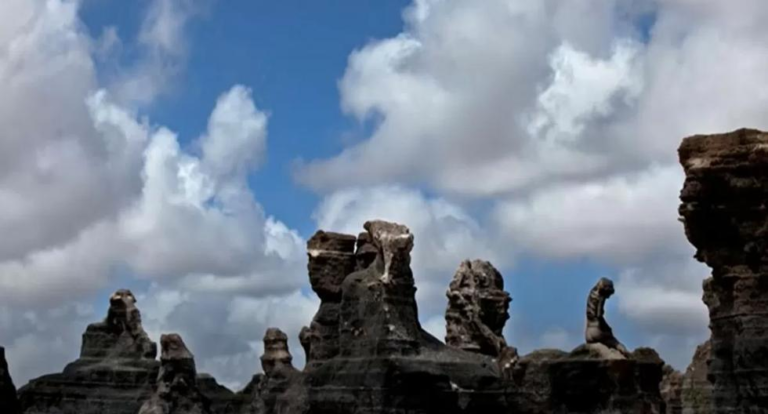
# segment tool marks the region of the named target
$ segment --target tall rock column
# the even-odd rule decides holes
[[[307,243],[308,259],[308,269],[311,286],[321,300],[321,304],[309,328],[302,329],[301,341],[306,353],[307,367],[313,367],[338,354],[339,350],[339,317],[341,297],[341,288],[344,278],[355,270],[356,265],[355,250],[356,240],[355,236],[319,231]]]
[[[679,211],[688,239],[697,249],[696,258],[712,268],[712,276],[704,282],[704,301],[709,308],[712,352],[708,376],[713,385],[713,413],[768,413],[768,250],[768,133],[755,130],[742,129],[727,134],[694,136],[684,139],[679,149],[679,158],[686,174]]]

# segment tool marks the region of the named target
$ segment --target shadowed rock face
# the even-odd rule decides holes
[[[88,326],[84,334],[80,358],[65,367],[63,373],[48,375],[35,379],[19,390],[19,398],[22,412],[26,414],[136,414],[142,402],[152,394],[160,365],[155,359],[157,347],[148,337],[141,325],[141,318],[134,295],[128,290],[118,290],[110,298],[110,306],[105,320]]]
[[[507,346],[502,333],[505,323],[509,319],[508,308],[511,300],[510,296],[504,289],[504,283],[501,274],[488,261],[477,260],[462,262],[453,279],[447,292],[448,302],[448,307],[446,311],[446,343],[462,350],[484,354],[493,357],[498,357]]]
[[[16,389],[10,375],[5,357],[5,349],[0,346],[0,413],[17,414],[19,410],[16,392]]]
[[[704,282],[704,302],[709,307],[712,357],[708,372],[709,378],[713,383],[713,413],[759,412],[755,407],[768,407],[768,283],[768,227],[766,219],[766,206],[768,202],[768,133],[754,130],[742,129],[727,134],[694,136],[685,139],[679,149],[679,158],[687,176],[680,197],[682,202],[679,211],[688,239],[697,249],[695,257],[712,268],[712,276]]]
[[[162,352],[161,357],[161,367],[157,381],[157,388],[151,398],[142,405],[139,414],[210,414],[210,401],[200,391],[197,387],[197,375],[194,357],[187,348],[181,337],[177,334],[168,334],[161,337]]]

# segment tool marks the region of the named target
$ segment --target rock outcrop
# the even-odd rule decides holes
[[[511,299],[509,294],[505,291],[503,278],[496,268],[486,261],[479,260],[467,261],[462,262],[453,279],[446,294],[448,298],[448,307],[446,311],[446,344],[466,351],[479,353],[494,357],[498,357],[507,346],[502,331],[506,322],[509,318],[508,309]]]
[[[7,362],[5,358],[5,349],[0,346],[0,413],[17,414],[19,411],[16,389],[10,375]]]
[[[197,375],[194,357],[178,334],[163,334],[161,338],[161,365],[154,394],[140,407],[139,414],[210,414],[210,400],[200,392],[197,386]]]
[[[704,282],[704,302],[709,307],[712,356],[707,375],[713,383],[713,413],[747,413],[768,412],[768,298],[768,226],[766,218],[768,199],[768,133],[755,130],[742,129],[727,134],[694,136],[685,139],[679,149],[679,158],[686,174],[679,211],[688,239],[697,249],[695,257],[712,268],[712,276]]]
[[[532,414],[616,413],[661,414],[664,406],[660,391],[663,362],[654,351],[648,348],[640,348],[626,356],[601,344],[585,344],[568,353],[555,350],[541,350],[522,357],[512,370],[512,385],[509,392],[510,412]]]
[[[160,365],[155,359],[157,348],[142,328],[140,315],[135,298],[129,290],[119,290],[110,297],[110,305],[105,320],[88,326],[83,336],[80,358],[66,366],[61,374],[47,375],[33,380],[19,390],[21,412],[27,414],[136,414],[142,402],[152,394]]]
[[[338,355],[305,370],[309,412],[313,414],[378,413],[439,413],[504,412],[506,406],[498,367],[491,358],[448,347],[424,331],[419,324],[413,276],[410,267],[410,252],[413,245],[413,236],[405,226],[379,221],[365,223],[366,235],[358,238],[355,271],[343,278],[338,326],[340,339]],[[310,345],[314,354],[315,341]]]
[[[665,365],[664,379],[662,383],[662,394],[667,406],[666,414],[709,414],[713,412],[712,399],[712,385],[708,380],[708,362],[711,356],[711,344],[708,340],[697,348],[691,363],[683,374]]]
[[[341,300],[341,288],[344,278],[355,270],[356,264],[355,250],[356,240],[354,236],[318,231],[307,243],[309,277],[312,288],[321,300],[321,305],[309,328],[302,331],[302,344],[306,353],[307,366],[312,366],[320,364],[324,361],[337,355],[339,351],[339,316]]]

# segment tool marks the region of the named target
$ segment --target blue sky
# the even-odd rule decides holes
[[[54,370],[76,357],[84,325],[102,318],[109,292],[128,286],[139,296],[145,327],[153,337],[172,330],[181,333],[197,357],[199,366],[235,389],[257,371],[263,331],[271,325],[287,330],[297,364],[303,359],[295,334],[312,319],[318,303],[307,284],[305,242],[319,228],[356,234],[367,219],[380,218],[406,223],[415,234],[413,261],[423,326],[441,337],[446,288],[461,259],[484,258],[499,266],[513,299],[505,336],[524,352],[543,347],[571,348],[581,343],[587,292],[601,276],[615,280],[618,294],[608,302],[608,318],[619,338],[631,347],[653,346],[675,367],[684,369],[696,346],[708,336],[706,309],[701,302],[701,282],[710,270],[692,259],[693,251],[677,218],[678,193],[684,179],[676,157],[677,144],[687,135],[751,127],[768,128],[764,21],[768,8],[762,0],[747,0],[727,7],[717,0],[695,2],[466,0],[229,1],[225,0],[10,0],[0,5],[0,78],[6,91],[0,102],[0,230],[17,236],[0,244],[0,334],[19,382]]]

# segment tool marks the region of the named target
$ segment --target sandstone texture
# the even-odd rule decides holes
[[[89,325],[84,333],[80,358],[66,366],[62,373],[43,376],[33,380],[19,390],[21,412],[27,414],[136,414],[144,400],[152,394],[160,366],[156,359],[157,346],[147,336],[141,325],[141,318],[134,295],[128,290],[118,290],[111,297],[107,316],[104,321]]]
[[[197,386],[197,373],[194,358],[182,339],[178,334],[164,334],[161,338],[162,353],[161,358],[161,365],[154,394],[143,404],[138,412],[140,414],[211,414],[210,400],[201,393]]]
[[[5,358],[5,349],[0,346],[0,413],[15,414],[19,413],[19,408],[17,398],[16,389],[9,372],[7,362]]]
[[[688,239],[697,249],[695,257],[712,268],[712,276],[704,282],[704,302],[709,307],[711,336],[711,361],[708,368],[708,379],[713,383],[712,398],[713,413],[768,413],[768,294],[768,223],[766,219],[768,192],[768,133],[755,130],[742,129],[730,133],[714,135],[701,135],[685,138],[679,149],[679,158],[686,174],[679,211]]]

